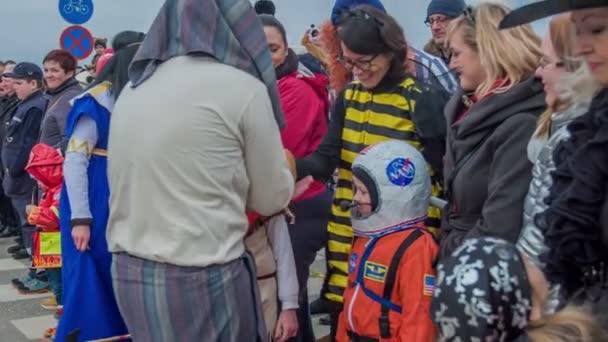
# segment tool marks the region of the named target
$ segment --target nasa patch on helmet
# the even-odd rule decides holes
[[[388,178],[391,183],[395,185],[404,187],[412,183],[414,179],[416,172],[416,168],[409,158],[396,158],[389,163],[386,168],[386,173]]]

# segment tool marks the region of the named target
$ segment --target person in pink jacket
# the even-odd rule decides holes
[[[285,114],[286,126],[281,133],[282,141],[286,149],[293,153],[296,159],[301,159],[313,153],[327,132],[329,106],[328,79],[325,75],[312,73],[300,63],[297,55],[288,46],[284,27],[274,16],[260,15],[276,72],[282,108]],[[328,238],[326,227],[329,218],[332,195],[324,182],[315,181],[306,192],[296,198],[291,208],[295,216],[295,223],[289,225],[290,235],[294,252],[299,289],[299,301],[298,318],[299,332],[294,341],[315,341],[309,311],[307,287],[310,266],[314,261],[317,252],[324,247]]]

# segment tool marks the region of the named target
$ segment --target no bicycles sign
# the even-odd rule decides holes
[[[94,6],[92,0],[59,0],[59,11],[61,15],[68,23],[76,25],[80,25],[85,23],[90,20],[93,14],[94,10]]]

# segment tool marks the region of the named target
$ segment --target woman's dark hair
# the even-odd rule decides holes
[[[259,0],[255,3],[254,7],[255,11],[258,15],[269,15],[274,16],[276,11],[276,9],[274,3],[270,0]]]
[[[392,16],[381,10],[371,6],[365,5],[361,5],[349,10],[345,11],[338,22],[337,29],[338,37],[349,49],[355,53],[363,55],[368,55],[389,54],[393,56],[388,74],[392,75],[400,75],[404,73],[404,67],[406,63],[408,46],[403,31],[401,27]]]
[[[69,52],[65,50],[60,49],[56,49],[49,52],[45,57],[43,61],[43,64],[47,62],[52,61],[58,63],[60,67],[64,70],[65,73],[71,72],[75,72],[77,65],[77,61],[75,57]]]
[[[281,23],[276,17],[269,15],[259,15],[260,20],[261,19],[263,26],[268,27],[272,27],[278,30],[282,37],[284,43],[286,47],[288,46],[286,34],[286,31],[284,27]]]

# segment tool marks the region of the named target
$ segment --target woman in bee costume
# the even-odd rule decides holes
[[[325,297],[335,304],[332,313],[332,333],[334,337],[337,318],[343,302],[342,294],[347,284],[348,262],[353,234],[348,203],[353,198],[351,164],[358,153],[368,146],[390,139],[406,141],[421,150],[430,166],[433,187],[432,196],[440,196],[440,179],[434,170],[440,170],[444,147],[445,123],[442,111],[443,103],[422,83],[406,72],[403,67],[407,56],[407,45],[402,29],[393,18],[381,10],[365,5],[343,11],[337,25],[337,31],[341,44],[340,62],[353,73],[354,80],[337,96],[332,112],[328,133],[314,154],[297,162],[298,178],[311,175],[316,179],[327,179],[337,167],[339,171],[337,188],[332,206],[332,215],[328,225],[329,239],[327,248],[328,270]],[[439,211],[430,208],[426,225],[431,229],[439,227]]]

